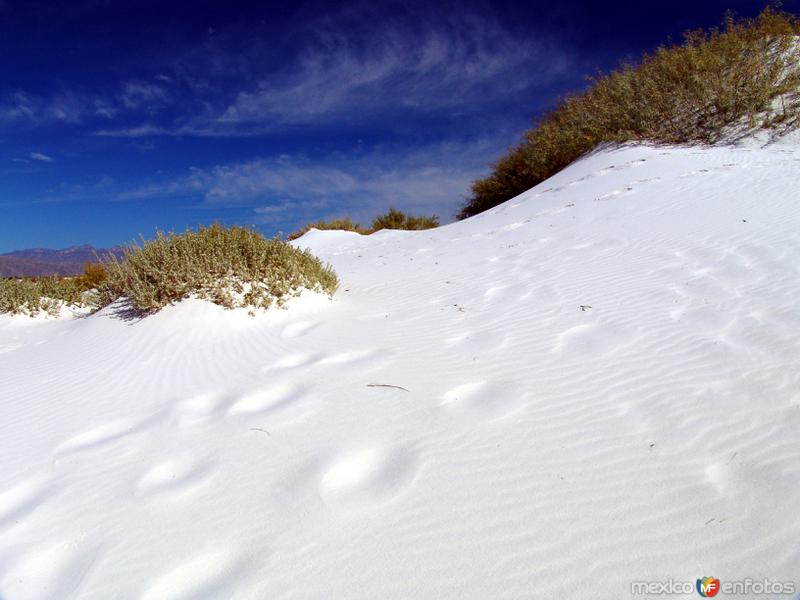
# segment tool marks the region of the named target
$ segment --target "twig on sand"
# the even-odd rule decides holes
[[[270,432],[265,429],[256,427],[252,427],[254,428],[250,428],[250,430],[255,431],[259,431],[265,433],[269,436],[271,436]]]
[[[408,392],[410,392],[410,390],[400,386],[388,384],[367,384],[366,387],[377,387],[390,388],[402,390]]]

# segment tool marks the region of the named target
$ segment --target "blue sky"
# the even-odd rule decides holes
[[[87,243],[107,247],[159,229],[177,229],[215,221],[254,225],[266,234],[291,231],[306,221],[348,215],[364,223],[391,205],[418,213],[436,213],[447,223],[468,193],[470,181],[487,173],[490,165],[557,96],[584,86],[584,76],[650,49],[690,27],[719,24],[726,8],[748,17],[757,14],[764,3],[737,1],[610,2],[566,0],[555,2],[257,2],[76,1],[0,0],[0,252],[32,247],[62,247]],[[784,1],[784,9],[800,11],[800,0]]]

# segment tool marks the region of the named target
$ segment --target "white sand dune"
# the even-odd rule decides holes
[[[381,232],[370,236],[312,231],[298,241],[334,265],[342,281],[334,301],[307,294],[285,310],[249,315],[189,300],[142,320],[127,320],[110,308],[88,318],[59,321],[0,317],[0,599],[128,599],[403,598],[627,598],[633,581],[692,581],[698,578],[794,580],[800,576],[800,443],[800,145],[768,148],[673,149],[641,146],[596,152],[518,198],[467,221],[424,232]]]

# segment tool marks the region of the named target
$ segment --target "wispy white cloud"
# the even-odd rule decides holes
[[[57,92],[51,95],[38,95],[19,90],[0,97],[0,125],[46,125],[55,123],[70,124],[80,124],[99,119],[107,121],[115,119],[121,115],[152,115],[162,109],[169,101],[170,97],[167,90],[158,85],[138,80],[124,82],[115,90],[92,93],[85,91],[69,90]]]
[[[119,102],[125,108],[130,110],[142,108],[148,111],[152,111],[158,108],[166,102],[168,98],[167,92],[162,86],[144,81],[128,81],[123,85],[122,89],[118,95]]]
[[[517,38],[491,20],[461,17],[438,27],[428,27],[420,31],[391,28],[373,31],[361,38],[330,32],[322,36],[303,53],[298,62],[274,78],[261,80],[255,88],[241,93],[218,117],[217,124],[250,123],[304,123],[333,119],[357,119],[399,111],[437,111],[468,107],[472,109],[514,94],[534,84],[545,85],[568,64],[567,54],[544,41]]]
[[[144,124],[131,127],[119,129],[101,129],[95,132],[94,135],[108,137],[124,137],[135,138],[148,137],[162,135],[172,135],[180,132],[176,130],[171,130],[163,127],[150,124]]]
[[[146,137],[164,135],[226,137],[250,136],[303,128],[375,125],[386,130],[397,129],[414,119],[440,123],[483,119],[547,86],[573,69],[576,58],[562,42],[547,34],[513,31],[489,14],[478,15],[441,10],[427,17],[401,13],[375,26],[361,27],[364,7],[329,13],[285,34],[291,38],[287,60],[277,61],[272,46],[253,34],[240,39],[236,30],[220,33],[157,64],[150,77],[129,77],[100,90],[67,90],[39,96],[21,90],[0,97],[0,124],[87,123],[96,135],[116,137]]]
[[[487,11],[480,14],[433,8],[424,15],[396,10],[387,18],[384,9],[368,16],[368,4],[359,4],[300,21],[296,29],[283,33],[284,39],[266,41],[250,30],[224,29],[197,43],[152,61],[150,76],[132,75],[98,89],[69,89],[38,95],[22,90],[0,95],[0,125],[84,124],[97,135],[118,137],[183,136],[240,137],[321,127],[376,126],[385,130],[402,130],[413,119],[437,123],[466,123],[502,113],[503,107],[531,99],[531,95],[572,71],[577,58],[564,42],[547,33],[514,30]]]
[[[177,198],[193,200],[200,205],[213,208],[250,207],[258,222],[269,223],[347,215],[365,221],[392,205],[415,212],[437,213],[447,222],[468,192],[470,182],[485,171],[486,157],[498,152],[502,145],[495,138],[435,144],[412,150],[405,148],[374,148],[369,151],[314,159],[303,156],[283,156],[257,159],[203,169],[194,168],[182,176],[149,184],[117,195],[118,200]]]
[[[32,122],[36,121],[51,122],[76,123],[80,121],[87,112],[86,100],[71,92],[57,94],[48,98],[32,95],[21,90],[8,95],[0,101],[0,123],[20,121]]]
[[[55,162],[53,158],[49,156],[39,152],[31,152],[25,157],[10,157],[11,162],[29,164],[33,161],[38,162],[50,163]]]
[[[181,72],[165,77],[173,81],[178,78],[194,97],[188,114],[184,111],[180,122],[148,121],[135,126],[105,127],[96,133],[107,136],[136,137],[155,135],[216,136],[250,136],[299,127],[376,124],[391,128],[394,119],[422,118],[444,120],[492,112],[486,108],[503,104],[550,84],[573,66],[574,56],[559,43],[545,35],[522,37],[488,16],[450,15],[429,21],[399,20],[371,28],[345,27],[335,16],[309,26],[298,38],[306,45],[281,67],[258,67],[263,61],[264,46],[255,41],[236,55],[226,51],[214,42],[204,52],[213,54],[213,61],[199,50],[192,53],[189,60],[205,65],[199,72],[207,73],[206,78],[197,78],[194,73]],[[150,84],[135,97],[150,93],[156,101],[167,102],[166,80],[160,76],[158,85]]]

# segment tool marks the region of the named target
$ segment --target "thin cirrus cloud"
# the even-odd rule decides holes
[[[0,123],[45,123],[58,122],[72,124],[81,122],[87,114],[88,107],[91,102],[88,98],[80,94],[72,92],[62,92],[49,97],[38,96],[22,91],[16,91],[5,96],[0,102]]]
[[[468,114],[487,113],[486,106],[510,101],[535,87],[543,87],[568,71],[574,60],[555,41],[544,38],[532,40],[513,34],[491,19],[478,19],[465,16],[422,27],[395,25],[372,29],[358,36],[333,26],[313,28],[306,46],[284,67],[256,74],[254,83],[239,82],[225,97],[204,98],[198,113],[183,118],[181,123],[147,122],[121,128],[106,128],[96,131],[99,136],[140,137],[155,135],[250,136],[300,126],[329,126],[391,123],[392,118],[458,118]],[[214,87],[213,82],[194,80],[185,85],[199,97]],[[255,65],[261,63],[258,53],[264,51],[262,46],[254,45],[250,62]],[[215,45],[216,61],[226,61],[225,54]],[[165,93],[153,100],[166,101]]]
[[[40,152],[29,152],[25,158],[19,157],[11,157],[10,160],[17,163],[29,163],[32,161],[46,163],[51,163],[55,160],[50,156]]]
[[[25,91],[15,91],[0,99],[0,125],[49,125],[55,123],[79,125],[99,120],[107,122],[112,121],[121,115],[136,116],[140,114],[153,115],[166,106],[170,100],[167,90],[160,85],[140,80],[130,80],[120,84],[117,89],[107,92],[90,93],[84,90],[73,90],[61,91],[48,96],[31,94]]]
[[[432,19],[413,15],[363,21],[361,15],[336,13],[307,21],[269,39],[250,27],[220,32],[165,55],[156,53],[132,68],[118,67],[124,77],[91,90],[82,88],[49,96],[19,91],[0,98],[0,126],[9,121],[31,124],[75,124],[75,132],[130,140],[81,138],[89,149],[120,148],[120,157],[142,142],[153,144],[146,158],[136,157],[144,165],[158,164],[159,169],[124,169],[113,151],[103,155],[106,169],[116,180],[99,190],[89,184],[65,188],[53,186],[40,195],[42,202],[85,201],[157,201],[168,210],[201,209],[217,215],[281,228],[309,220],[348,215],[363,223],[392,205],[416,213],[437,213],[444,222],[450,221],[474,180],[486,173],[491,158],[500,155],[525,125],[531,100],[574,75],[576,58],[556,37],[513,29],[490,15],[439,11]],[[232,138],[224,144],[199,144],[191,152],[181,153],[192,141],[151,139],[159,136]],[[168,148],[175,152],[163,167],[150,157]],[[239,160],[227,159],[232,148]],[[234,139],[263,136],[263,140]]]
[[[289,72],[281,74],[273,81],[262,81],[257,89],[241,92],[216,120],[218,124],[262,122],[305,123],[329,118],[358,119],[393,111],[440,110],[464,106],[482,105],[520,90],[531,84],[534,73],[525,74],[524,67],[542,55],[542,47],[511,38],[497,27],[466,21],[461,27],[451,27],[449,31],[429,30],[410,36],[399,31],[380,32],[361,43],[343,35],[328,37],[325,45],[319,45],[307,51]],[[539,83],[564,66],[557,61],[548,61],[549,73],[535,73]]]
[[[85,93],[69,91],[61,92],[48,96],[36,95],[23,91],[17,91],[6,95],[0,102],[0,125],[47,125],[56,123],[74,125],[81,124],[93,116],[114,116],[108,103],[100,98],[94,97]]]
[[[186,49],[184,55],[161,60],[151,77],[130,78],[97,90],[64,90],[45,97],[19,90],[0,98],[0,123],[46,124],[50,123],[87,124],[96,135],[114,137],[143,137],[165,135],[221,137],[246,137],[299,127],[357,125],[402,126],[404,120],[419,118],[444,121],[493,113],[490,108],[509,103],[571,72],[576,58],[552,37],[515,34],[491,17],[451,16],[424,23],[407,20],[361,30],[346,29],[336,18],[308,25],[308,29],[293,35],[305,42],[285,60],[277,61],[263,41],[255,38],[238,45],[223,37]]]
[[[165,88],[160,85],[144,81],[136,80],[125,82],[117,97],[120,106],[128,110],[143,109],[150,111],[157,109],[168,102],[168,94]]]
[[[303,156],[282,156],[214,166],[206,169],[193,168],[183,176],[149,184],[117,195],[117,200],[134,200],[184,198],[208,208],[249,207],[258,223],[275,223],[289,218],[298,219],[348,215],[364,221],[393,204],[415,212],[439,214],[445,222],[450,220],[469,185],[485,168],[485,158],[499,147],[498,140],[483,139],[457,142],[446,142],[412,150],[376,148],[368,153],[331,156],[314,160]]]

